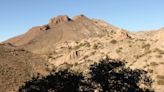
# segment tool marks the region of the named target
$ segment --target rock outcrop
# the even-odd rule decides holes
[[[56,25],[61,23],[68,22],[72,21],[73,20],[66,15],[61,15],[56,17],[55,17],[50,20],[48,24],[50,27],[54,27]]]
[[[73,17],[72,19],[75,21],[79,20],[88,19],[85,15],[81,14],[83,15],[78,15]]]

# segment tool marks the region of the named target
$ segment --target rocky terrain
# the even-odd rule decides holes
[[[53,65],[54,70],[61,70],[67,68],[76,72],[86,75],[89,73],[89,67],[93,64],[109,57],[112,59],[119,60],[127,62],[126,67],[130,67],[132,69],[142,69],[148,72],[148,75],[150,75],[154,81],[152,87],[156,92],[164,92],[164,36],[163,38],[164,33],[164,29],[162,28],[158,30],[147,31],[139,32],[129,32],[121,28],[116,27],[101,20],[94,19],[90,19],[83,15],[76,16],[72,18],[65,16],[58,16],[50,20],[48,24],[42,26],[34,27],[24,34],[10,39],[4,42],[0,47],[0,54],[0,64],[6,64],[0,67],[4,68],[8,70],[8,65],[9,67],[10,63],[12,68],[19,68],[10,70],[14,71],[13,74],[19,74],[14,76],[19,76],[24,79],[18,79],[22,81],[28,80],[32,74],[41,73],[39,74],[44,74],[47,72],[44,70],[51,70]],[[13,84],[14,77],[10,83],[12,89],[21,83]],[[10,76],[5,74],[1,77],[8,79],[11,79],[7,77]],[[5,85],[3,82],[2,88],[4,90],[7,84]],[[9,46],[3,45],[8,43]],[[21,66],[19,62],[23,62]],[[14,67],[18,65],[20,67]],[[30,71],[28,72],[22,72],[24,71]],[[18,71],[20,73],[14,73]]]
[[[91,37],[103,35],[108,33],[108,31],[100,26],[98,26],[96,22],[90,19],[83,15],[76,16],[72,19],[65,15],[66,16],[58,16],[54,18],[51,19],[47,25],[40,26],[31,28],[28,32],[24,34],[14,38],[10,39],[7,41],[5,42],[9,42],[17,46],[21,46],[32,52],[37,53],[45,53],[50,51],[56,44],[60,42],[64,42],[70,40],[78,41],[84,38],[89,38]],[[108,29],[111,30],[116,28],[110,27],[112,29]],[[102,26],[104,26],[103,24]]]
[[[25,81],[30,80],[31,78],[31,77],[39,75],[46,75],[48,74],[49,64],[39,56],[37,55],[35,55],[22,49],[16,47],[10,44],[0,44],[0,92],[16,92],[19,88],[19,86],[23,85]]]

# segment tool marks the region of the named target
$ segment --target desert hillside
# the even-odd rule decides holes
[[[16,87],[20,85],[24,80],[28,80],[32,75],[38,73],[42,74],[46,73],[46,70],[53,70],[57,71],[61,70],[66,69],[88,76],[90,66],[101,61],[105,59],[110,58],[114,60],[120,60],[127,64],[124,66],[133,69],[131,70],[140,69],[146,71],[153,81],[152,87],[155,92],[164,92],[164,36],[164,29],[155,30],[139,32],[128,32],[128,31],[118,27],[116,27],[104,21],[95,19],[91,19],[83,15],[76,16],[72,18],[67,17],[69,16],[63,15],[65,16],[58,16],[51,19],[48,24],[41,26],[31,28],[28,32],[19,36],[10,39],[4,42],[0,47],[0,68],[2,71],[7,70],[3,76],[0,76],[9,80],[11,75],[12,78],[8,85],[6,80],[4,84],[0,84],[0,89],[5,90],[5,87]],[[16,83],[13,84],[14,78],[21,78],[16,80]],[[0,78],[0,80],[4,81],[5,79]],[[10,46],[6,46],[7,42]],[[19,79],[21,83],[17,82]],[[101,92],[100,90],[95,92]]]
[[[10,39],[7,41],[5,42],[8,42],[17,46],[20,46],[24,48],[29,51],[31,51],[35,53],[45,53],[51,51],[56,44],[57,44],[71,40],[76,41],[80,41],[81,39],[93,37],[102,36],[109,33],[113,33],[117,32],[116,30],[120,31],[121,32],[122,30],[118,28],[108,24],[102,21],[97,20],[93,19],[95,20],[90,19],[83,15],[76,16],[72,18],[72,19],[65,15],[58,16],[51,19],[47,25],[40,26],[31,28],[28,32],[24,34],[14,38]]]
[[[39,56],[37,55],[35,55],[22,49],[16,47],[10,44],[0,44],[0,92],[16,92],[19,88],[19,86],[23,85],[25,81],[30,80],[33,76],[42,75],[46,75],[48,74],[49,64]]]

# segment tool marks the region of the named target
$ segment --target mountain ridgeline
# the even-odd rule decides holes
[[[55,46],[55,44],[60,43],[71,40],[75,41],[79,41],[85,38],[87,38],[101,36],[108,34],[111,32],[113,32],[115,30],[122,31],[122,30],[107,23],[102,21],[91,19],[90,19],[83,15],[76,16],[72,18],[72,19],[65,15],[61,15],[63,16],[58,16],[54,18],[51,19],[47,25],[39,26],[31,28],[28,32],[24,34],[8,40],[4,42],[10,43],[16,46],[19,46],[25,48],[30,51],[37,53],[45,53],[47,52]]]
[[[29,30],[25,33],[21,35],[11,38],[4,42],[0,43],[0,91],[5,92],[18,92],[16,91],[25,92],[65,92],[66,90],[71,92],[154,92],[164,92],[164,70],[164,48],[164,28],[156,30],[143,31],[135,32],[131,32],[121,28],[112,25],[102,20],[96,19],[91,19],[83,15],[79,15],[72,18],[65,15],[60,15],[49,20],[49,22],[45,25],[34,27]]]

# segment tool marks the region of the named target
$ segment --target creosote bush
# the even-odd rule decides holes
[[[121,51],[121,49],[116,49],[116,53],[120,53]]]
[[[143,43],[142,48],[146,49],[149,49],[150,48],[150,44],[144,44]]]
[[[73,72],[69,72],[69,70],[60,71],[56,73],[53,73],[43,78],[33,78],[32,80],[25,82],[25,85],[21,87],[20,86],[19,92],[96,92],[94,91],[99,92],[153,92],[153,90],[151,88],[152,81],[150,77],[148,76],[146,71],[137,69],[133,70],[129,68],[125,67],[125,63],[121,61],[109,59],[108,58],[104,60],[99,61],[101,62],[100,63],[96,63],[90,66],[90,71],[88,75],[91,75],[88,77],[80,75],[82,74],[77,74]],[[142,87],[140,87],[140,85],[145,85]]]
[[[110,41],[110,43],[115,44],[117,43],[117,40],[114,40],[114,39]]]

